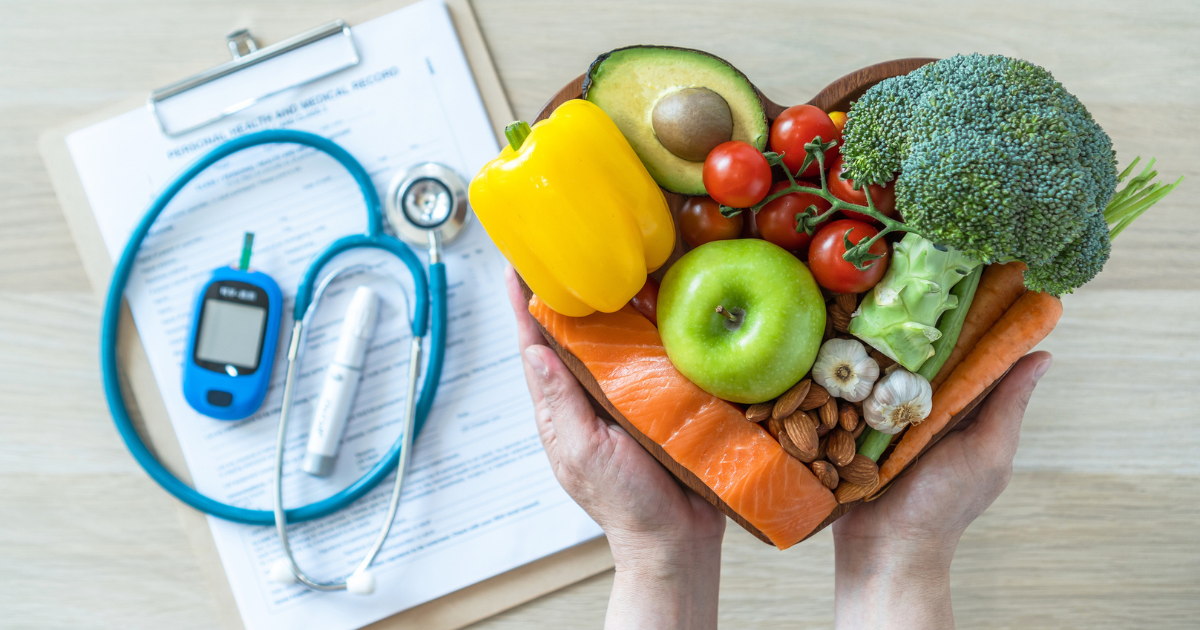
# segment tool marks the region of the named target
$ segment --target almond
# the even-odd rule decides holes
[[[847,481],[843,479],[836,489],[834,493],[835,498],[839,504],[849,503],[863,499],[873,492],[877,484],[873,482],[869,484],[858,484]]]
[[[855,439],[850,432],[844,430],[839,427],[831,432],[828,439],[827,452],[827,458],[836,465],[841,466],[849,465],[855,457],[856,446],[855,445]]]
[[[855,454],[849,464],[844,466],[837,466],[837,470],[841,479],[848,482],[864,486],[872,486],[878,481],[878,468],[875,462],[865,456],[859,454]]]
[[[771,436],[777,440],[779,439],[779,435],[783,430],[783,426],[782,421],[771,416],[766,422],[766,429]]]
[[[796,459],[805,463],[810,463],[816,459],[815,453],[805,452],[798,448],[792,441],[786,431],[781,431],[778,437],[780,445],[788,455]]]
[[[806,379],[810,384],[802,401],[798,404],[798,408],[806,411],[815,409],[825,404],[830,397],[827,391],[820,384],[812,383],[810,379]]]
[[[792,443],[802,455],[799,459],[803,461],[811,461],[817,459],[818,445],[818,437],[816,433],[816,425],[814,419],[803,411],[798,410],[783,420],[784,431]]]
[[[765,420],[770,417],[773,406],[772,402],[753,404],[747,408],[745,414],[746,419],[751,422],[759,422]]]
[[[853,432],[856,429],[859,422],[859,416],[857,411],[853,405],[845,402],[841,402],[838,407],[838,422],[842,429]]]
[[[834,294],[835,303],[848,314],[853,314],[857,307],[858,300],[856,294],[840,294]]]
[[[828,438],[827,436],[820,439],[818,446],[817,455],[817,459],[827,459],[826,455],[827,449]]]
[[[885,355],[881,352],[873,348],[869,352],[870,357],[876,361],[880,369],[881,375],[884,370],[896,363],[896,361]]]
[[[839,420],[838,415],[838,400],[830,396],[823,405],[819,409],[819,415],[821,424],[828,430],[833,428],[838,425]]]
[[[839,478],[834,466],[823,460],[812,461],[811,468],[814,474],[826,488],[833,490],[838,486]]]
[[[818,437],[823,437],[829,433],[831,429],[828,428],[818,421],[816,424],[816,429]]]
[[[772,409],[772,417],[781,420],[790,415],[805,401],[810,389],[812,383],[811,379],[803,379],[792,387],[777,400],[776,400]]]
[[[838,332],[844,333],[848,331],[851,318],[849,312],[843,310],[839,304],[835,303],[828,308],[828,317],[832,324],[833,329]]]
[[[867,423],[864,421],[860,421],[857,426],[852,433],[852,434],[856,441],[858,438],[867,427]]]

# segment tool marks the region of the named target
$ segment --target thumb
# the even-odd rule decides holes
[[[1051,366],[1052,358],[1048,352],[1035,352],[1020,359],[1002,381],[985,400],[976,421],[964,432],[964,436],[977,455],[988,457],[998,463],[1009,464],[1015,455],[1019,441],[1019,434],[1025,411],[1037,382]]]
[[[580,384],[553,351],[543,345],[531,345],[525,349],[524,356],[540,386],[545,403],[548,409],[558,445],[574,453],[585,451],[606,427],[605,423],[596,416]]]

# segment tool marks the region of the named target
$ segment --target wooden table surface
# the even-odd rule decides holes
[[[955,611],[961,627],[1174,628],[1200,626],[1200,322],[1197,193],[1200,188],[1200,4],[1187,0],[1152,2],[962,2],[699,2],[647,0],[571,3],[548,0],[475,0],[476,12],[515,112],[526,118],[601,51],[638,42],[703,48],[733,62],[776,102],[802,102],[833,78],[881,59],[977,52],[1017,55],[1045,66],[1084,102],[1112,137],[1122,164],[1137,155],[1157,157],[1164,177],[1187,176],[1184,186],[1121,236],[1103,276],[1065,300],[1067,314],[1044,346],[1057,356],[1028,410],[1012,484],[995,505],[966,532],[952,569]],[[269,43],[349,12],[365,3],[353,0],[4,0],[0,2],[0,628],[214,628],[217,616],[172,503],[129,458],[113,429],[103,401],[97,366],[98,307],[35,146],[40,131],[224,60],[224,33],[245,26]],[[783,554],[731,526],[725,542],[720,619],[726,628],[827,627],[832,623],[832,544],[829,532]],[[608,572],[481,623],[478,628],[600,628],[612,577]]]

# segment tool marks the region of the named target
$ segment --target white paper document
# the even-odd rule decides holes
[[[170,203],[142,246],[126,295],[196,488],[217,499],[248,508],[271,510],[272,469],[295,286],[313,256],[339,236],[366,231],[365,209],[356,183],[331,157],[296,145],[268,145],[237,153],[203,172]],[[378,590],[371,596],[317,592],[269,581],[270,566],[283,554],[275,530],[208,519],[246,628],[356,628],[598,536],[602,532],[556,483],[537,436],[502,278],[503,259],[476,222],[446,252],[449,322],[446,361],[436,402],[416,445],[396,524],[374,567]],[[219,143],[260,129],[307,130],[334,140],[366,166],[381,197],[392,177],[418,162],[441,161],[469,179],[499,148],[445,6],[437,0],[427,0],[352,28],[362,61],[358,66],[274,97],[184,137],[165,138],[148,110],[138,109],[69,135],[68,145],[110,254],[116,259],[151,200],[177,173]],[[413,291],[409,272],[392,256],[373,250],[341,255],[327,269],[361,261],[371,268],[332,284],[311,328],[288,441],[284,488],[288,508],[332,495],[369,470],[399,437],[404,407],[409,338],[405,294]],[[215,268],[236,263],[245,231],[256,233],[251,267],[271,275],[283,289],[286,302],[271,387],[264,405],[250,418],[229,423],[204,417],[187,406],[182,391],[182,365],[195,294]],[[312,412],[337,341],[342,313],[358,284],[369,284],[382,296],[383,306],[333,476],[321,480],[301,472]],[[291,528],[291,544],[301,565],[318,580],[344,577],[359,562],[383,523],[392,477],[347,510]],[[285,54],[267,71],[296,71]]]

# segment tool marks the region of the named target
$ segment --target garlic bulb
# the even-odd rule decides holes
[[[928,417],[932,409],[932,389],[930,383],[923,377],[903,369],[895,369],[879,380],[869,398],[864,402],[863,409],[867,424],[878,431],[888,434],[897,434],[908,424],[916,424]]]
[[[862,343],[851,339],[832,339],[822,344],[812,370],[812,378],[832,395],[853,402],[863,401],[871,392],[872,387],[879,375],[880,370],[877,362],[869,356]]]

